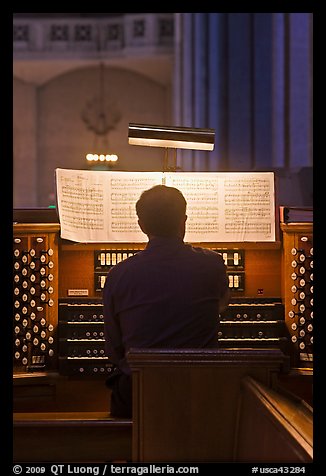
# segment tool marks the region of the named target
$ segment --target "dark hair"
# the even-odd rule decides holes
[[[168,237],[171,236],[176,236],[180,223],[180,222],[186,213],[186,201],[182,193],[176,188],[163,185],[157,185],[143,192],[136,204],[136,213],[143,224],[148,235]]]

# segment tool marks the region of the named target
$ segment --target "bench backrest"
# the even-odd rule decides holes
[[[219,350],[169,349],[132,349],[129,353],[128,358],[133,374],[133,461],[146,462],[176,462],[180,461],[225,462],[234,461],[234,452],[239,420],[239,407],[242,378],[249,376],[269,387],[273,386],[287,361],[282,352],[277,349],[223,349]]]

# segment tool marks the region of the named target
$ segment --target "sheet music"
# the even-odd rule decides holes
[[[162,174],[158,172],[107,172],[111,175],[108,177],[107,192],[108,196],[107,198],[109,206],[108,213],[109,223],[108,234],[111,240],[115,241],[134,242],[147,242],[147,237],[140,229],[135,207],[137,201],[143,191],[162,183]]]
[[[165,173],[165,184],[179,189],[183,194],[187,202],[187,216],[185,241],[191,242],[210,241],[217,241],[216,237],[220,236],[221,228],[220,230],[221,217],[219,204],[220,200],[218,175],[214,174],[202,172],[194,173]]]
[[[61,228],[61,237],[78,242],[147,242],[147,236],[139,229],[135,205],[142,192],[157,184],[163,183],[181,190],[187,201],[187,218],[185,242],[216,242],[275,241],[275,205],[274,172],[175,172],[169,173],[151,172],[86,171],[82,170],[56,169],[57,201]]]
[[[105,193],[105,176],[86,171],[76,170],[56,169],[57,202],[61,227],[61,237],[67,239],[74,241],[86,242],[100,240],[105,237],[108,225],[107,220]]]
[[[165,174],[165,184],[181,189],[187,201],[187,220],[185,240],[192,242],[209,241],[213,242],[270,241],[275,241],[275,205],[274,172],[232,172],[228,173],[196,172],[187,173],[171,173]]]
[[[274,173],[270,172],[236,173],[219,173],[220,187],[221,192],[223,195],[223,203],[221,199],[221,227],[223,230],[224,241],[275,241],[275,204]]]
[[[139,228],[135,208],[135,204],[142,191],[162,182],[162,174],[158,172],[130,172],[92,171],[61,169],[56,169],[57,202],[61,229],[61,237],[72,241],[89,243],[117,241],[124,242],[144,242],[148,239]]]

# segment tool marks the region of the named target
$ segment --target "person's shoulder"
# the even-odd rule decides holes
[[[110,273],[114,273],[115,274],[121,272],[130,268],[137,264],[137,263],[143,252],[141,249],[140,251],[119,262],[110,269]]]
[[[188,246],[190,251],[195,254],[199,256],[204,256],[208,258],[206,259],[217,260],[219,261],[223,259],[222,258],[221,254],[214,250],[209,248],[203,248],[205,247],[191,245],[189,244]]]
[[[137,275],[137,262],[139,258],[137,256],[141,251],[125,259],[112,266],[109,270],[107,274],[106,284],[105,288],[106,290],[110,289],[112,293],[112,291],[116,285],[120,286],[121,282],[127,282],[130,276],[134,276]]]

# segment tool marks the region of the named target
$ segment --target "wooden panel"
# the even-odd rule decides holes
[[[313,459],[313,418],[312,409],[297,398],[277,392],[247,377],[243,382],[243,389],[240,410],[238,439],[236,449],[236,460],[240,462],[258,462],[296,463],[302,462],[311,463]]]
[[[231,295],[235,297],[262,298],[282,298],[282,250],[279,242],[265,243],[200,243],[200,246],[212,249],[244,250],[245,290],[242,292],[232,291]]]
[[[55,461],[64,462],[96,462],[131,461],[132,422],[128,420],[111,418],[109,414],[96,412],[88,413],[79,413],[75,412],[65,413],[18,413],[14,414],[13,437],[14,462],[51,462]]]
[[[135,250],[141,249],[145,246],[141,244],[124,243],[104,244],[83,244],[78,243],[74,244],[62,244],[59,251],[60,261],[59,297],[64,297],[68,296],[68,289],[87,289],[89,297],[97,297],[101,296],[101,292],[95,292],[94,267],[94,256],[95,250]]]
[[[313,370],[306,368],[292,368],[288,374],[284,374],[279,376],[279,382],[280,386],[305,401],[309,405],[313,408]]]
[[[250,349],[220,350],[131,350],[128,357],[133,373],[133,389],[134,393],[133,408],[133,461],[164,461],[229,462],[233,460],[233,453],[237,420],[237,411],[241,379],[246,375],[250,375],[270,386],[284,362],[284,355],[278,350],[256,350]]]
[[[26,374],[14,375],[13,386],[13,408],[15,412],[34,412],[38,411],[47,412],[88,411],[110,411],[110,390],[106,387],[104,378],[77,378],[61,376],[55,373]]]
[[[201,246],[212,249],[217,249],[221,248],[230,249],[245,249],[245,292],[235,292],[233,296],[256,297],[281,297],[281,278],[282,250],[279,242],[275,243],[194,243],[194,246]],[[96,244],[77,244],[75,245],[63,244],[60,249],[60,266],[59,297],[66,297],[68,289],[87,289],[90,297],[100,296],[100,292],[95,292],[94,285],[94,251],[100,249],[114,250],[115,249],[142,249],[145,244],[137,244],[119,243],[102,245]]]
[[[94,285],[94,250],[77,250],[75,251],[70,251],[60,252],[60,267],[59,271],[60,275],[59,284],[59,297],[64,297],[68,296],[68,289],[87,289],[90,297],[96,296]]]
[[[249,297],[281,297],[281,250],[246,250],[245,259],[245,291],[244,296]]]

